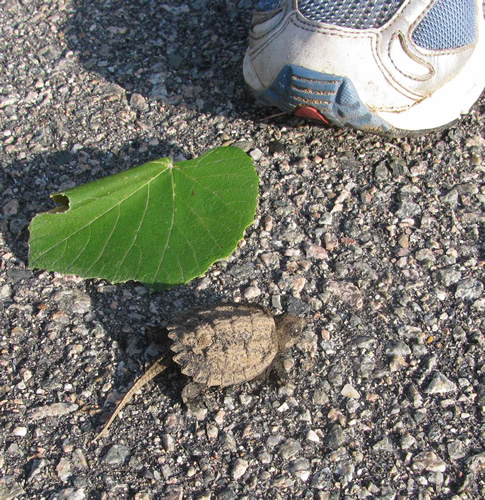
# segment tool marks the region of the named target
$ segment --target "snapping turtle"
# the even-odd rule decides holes
[[[303,326],[303,320],[289,314],[272,316],[266,308],[256,305],[230,303],[192,309],[176,318],[173,325],[167,327],[169,338],[173,341],[171,348],[173,355],[172,359],[181,366],[181,372],[191,377],[193,381],[186,385],[182,393],[182,399],[186,404],[197,396],[203,387],[218,386],[223,387],[252,380],[270,369],[279,356],[294,345],[300,336]],[[133,395],[168,366],[171,360],[169,355],[165,355],[154,363],[135,383],[127,393],[94,441],[106,435],[109,427],[118,414],[131,399]]]

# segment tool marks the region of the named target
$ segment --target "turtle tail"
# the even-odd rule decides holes
[[[118,405],[109,419],[104,426],[102,430],[91,442],[91,444],[106,436],[111,425],[118,415],[131,400],[136,392],[137,392],[149,382],[168,367],[171,361],[170,356],[164,356],[156,361],[141,377],[137,380],[125,395]]]

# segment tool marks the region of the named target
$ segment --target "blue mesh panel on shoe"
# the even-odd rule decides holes
[[[270,11],[276,8],[279,4],[279,0],[259,0],[255,8],[255,10],[261,12],[265,12]]]
[[[477,37],[476,26],[475,0],[438,0],[424,17],[415,29],[412,35],[412,39],[417,46],[430,50],[442,50],[459,48],[475,42]]]
[[[353,29],[375,29],[380,27],[390,20],[399,9],[405,0],[298,0],[298,8],[302,15],[311,20],[323,23],[330,24]]]

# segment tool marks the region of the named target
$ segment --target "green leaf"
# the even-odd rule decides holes
[[[87,278],[94,277],[107,279],[113,282],[136,280],[157,288],[185,283],[202,274],[216,261],[229,256],[242,238],[245,230],[254,220],[258,191],[258,177],[249,156],[236,147],[224,147],[210,151],[196,159],[174,163],[168,158],[157,160],[109,177],[56,194],[51,197],[60,205],[50,211],[36,216],[30,224],[30,266],[63,273],[74,274]]]

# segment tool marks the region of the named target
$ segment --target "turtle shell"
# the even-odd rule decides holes
[[[212,307],[196,309],[178,318],[173,325],[168,327],[170,338],[174,341],[170,349],[175,353],[173,358],[181,367],[182,373],[192,377],[194,381],[209,386],[227,386],[244,382],[253,379],[264,372],[272,363],[278,351],[278,344],[275,321],[269,312],[260,306],[239,304],[220,304]]]

